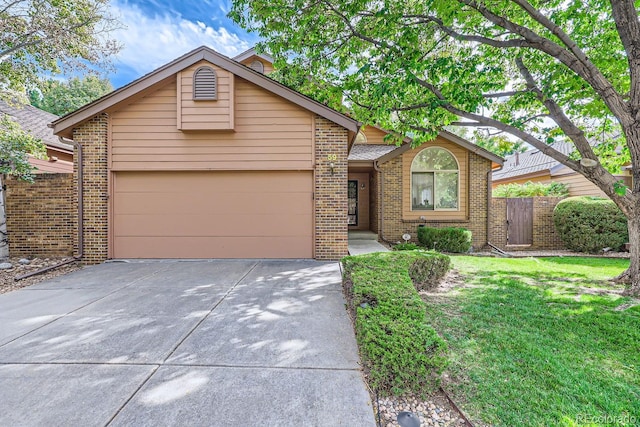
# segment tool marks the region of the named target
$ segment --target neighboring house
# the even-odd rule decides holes
[[[83,146],[84,253],[86,262],[100,262],[108,258],[300,258],[337,259],[347,254],[348,229],[370,229],[385,239],[396,241],[407,231],[415,238],[418,225],[460,225],[474,230],[474,246],[486,245],[489,176],[492,166],[502,163],[498,157],[451,134],[443,133],[437,140],[411,150],[408,139],[401,147],[384,144],[385,131],[367,127],[355,142],[360,123],[274,81],[262,73],[272,71],[271,58],[251,50],[231,59],[203,46],[84,107],[53,122],[54,134],[72,139]]]
[[[532,149],[522,153],[517,153],[506,157],[503,168],[493,173],[493,189],[500,185],[513,183],[522,184],[529,182],[550,183],[554,182],[567,184],[570,196],[593,196],[608,197],[598,187],[583,176],[543,153],[537,149]],[[574,149],[572,144],[562,142],[553,144],[553,148],[565,154],[569,155]],[[624,182],[626,186],[631,186],[631,177],[628,171],[615,176]]]
[[[43,142],[46,147],[47,159],[39,159],[29,156],[29,162],[36,168],[35,173],[73,173],[73,146],[59,141],[48,124],[57,119],[57,116],[29,105],[20,105],[22,104],[11,105],[0,99],[0,114],[5,114],[13,118],[26,131]]]

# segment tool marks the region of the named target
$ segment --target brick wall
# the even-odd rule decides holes
[[[73,207],[73,174],[36,174],[34,183],[23,182],[9,176],[6,182],[6,208],[10,255],[14,257],[45,257],[68,256],[73,255],[73,243],[76,233],[76,211]]]
[[[314,194],[315,202],[315,258],[323,260],[335,260],[347,255],[348,245],[347,204],[347,151],[348,133],[346,129],[322,117],[316,116],[315,121],[315,190]],[[330,166],[331,162],[334,166],[332,172]]]
[[[379,233],[379,210],[377,209],[379,205],[380,183],[380,173],[374,170],[370,174],[369,193],[370,191],[369,203],[370,225],[370,230],[375,233]]]
[[[519,249],[538,250],[555,250],[566,249],[556,230],[553,221],[553,211],[557,203],[563,198],[557,197],[533,197],[533,236],[531,245],[525,248],[519,247]],[[507,240],[507,198],[492,198],[492,205],[491,228],[491,243],[503,249],[508,249]]]
[[[94,264],[102,262],[107,259],[108,251],[108,187],[107,154],[108,118],[107,114],[101,114],[74,129],[73,140],[83,145],[83,151],[84,221],[83,235],[84,241],[84,262],[88,264]],[[74,177],[77,177],[77,166],[78,156],[74,156]],[[74,204],[77,203],[77,191],[74,191]],[[77,240],[73,244],[77,249]],[[78,187],[74,184],[74,190]]]
[[[468,176],[461,176],[460,179],[469,179],[468,188],[469,211],[465,220],[404,220],[402,214],[402,181],[411,177],[402,177],[402,167],[403,157],[399,156],[381,165],[382,172],[383,202],[382,221],[383,225],[382,236],[385,240],[392,242],[401,242],[403,234],[407,233],[412,236],[412,241],[417,242],[417,229],[422,224],[429,227],[462,227],[472,231],[474,249],[478,250],[484,248],[487,242],[487,173],[490,169],[491,165],[490,161],[473,153],[469,153],[469,163]]]

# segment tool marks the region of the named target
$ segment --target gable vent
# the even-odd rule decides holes
[[[197,69],[194,74],[193,81],[193,100],[217,100],[217,76],[215,71],[211,67],[205,66]]]
[[[254,60],[249,67],[256,71],[260,73],[264,73],[264,66],[262,62],[258,60]]]

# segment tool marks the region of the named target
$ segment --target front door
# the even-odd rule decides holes
[[[348,180],[348,225],[353,226],[358,226],[358,180]]]

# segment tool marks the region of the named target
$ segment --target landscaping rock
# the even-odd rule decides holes
[[[62,261],[68,260],[71,258],[51,258],[43,259],[35,258],[32,260],[23,259],[30,262],[26,264],[22,263],[22,259],[11,258],[7,262],[0,264],[0,294],[31,285],[47,279],[71,272],[80,268],[76,263],[71,263],[47,272],[18,281],[15,281],[15,277],[20,276],[38,270],[39,268],[52,266]],[[1,267],[6,264],[9,267]]]
[[[20,258],[22,259],[19,259],[18,263],[22,265],[26,265],[30,264],[31,261],[30,260],[25,258]]]
[[[397,419],[399,413],[404,411],[411,412],[420,419],[421,425],[432,426],[457,426],[465,424],[465,421],[451,405],[443,394],[438,392],[426,400],[422,400],[415,397],[409,397],[401,398],[397,397],[379,398],[379,412],[382,426],[389,427],[395,427],[399,426]]]

